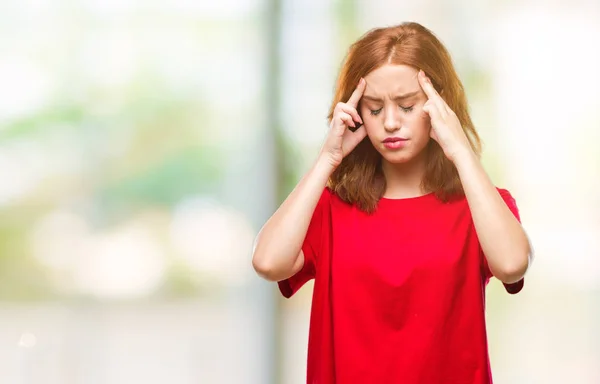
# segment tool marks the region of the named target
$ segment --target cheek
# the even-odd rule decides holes
[[[420,110],[414,112],[408,119],[407,117],[407,122],[413,130],[413,133],[418,133],[423,132],[428,134],[431,127],[430,119],[428,114],[419,109]]]
[[[378,125],[377,121],[372,121],[372,117],[367,117],[367,118],[360,116],[363,120],[365,130],[367,134],[367,135],[372,136],[370,135],[376,134]]]

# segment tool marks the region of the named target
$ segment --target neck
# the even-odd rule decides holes
[[[427,157],[425,151],[409,162],[400,164],[393,164],[388,162],[382,158],[382,171],[386,181],[386,189],[383,197],[394,199],[409,198],[421,196],[429,192],[422,189],[422,181],[425,174]]]

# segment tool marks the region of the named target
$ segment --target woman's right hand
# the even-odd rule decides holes
[[[346,103],[340,102],[335,107],[330,125],[330,129],[321,151],[321,157],[329,163],[332,167],[336,168],[341,163],[343,158],[355,148],[366,136],[366,131],[361,118],[356,109],[366,87],[366,81],[362,77],[358,85]],[[356,128],[355,120],[360,123],[360,127],[353,132],[349,127]]]

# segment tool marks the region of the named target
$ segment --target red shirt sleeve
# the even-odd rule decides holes
[[[331,192],[329,188],[325,188],[316,207],[312,217],[302,246],[302,250],[304,255],[304,264],[301,270],[287,279],[278,282],[278,286],[280,291],[284,297],[289,298],[294,294],[307,282],[315,277],[318,259],[321,248],[322,238],[326,228],[325,220],[326,220],[329,210]]]
[[[504,201],[510,210],[520,223],[521,221],[520,216],[516,202],[508,190],[504,189],[496,188]],[[519,292],[523,289],[524,283],[524,278],[514,283],[510,284],[503,283],[504,286],[507,292],[511,294],[515,294]],[[483,267],[482,267],[485,280],[486,284],[493,275],[490,269],[486,258],[482,250]]]

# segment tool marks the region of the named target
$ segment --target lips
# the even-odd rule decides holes
[[[398,137],[389,137],[391,138],[386,138],[383,142],[383,146],[388,149],[391,150],[399,150],[406,146],[408,139],[406,139]]]

